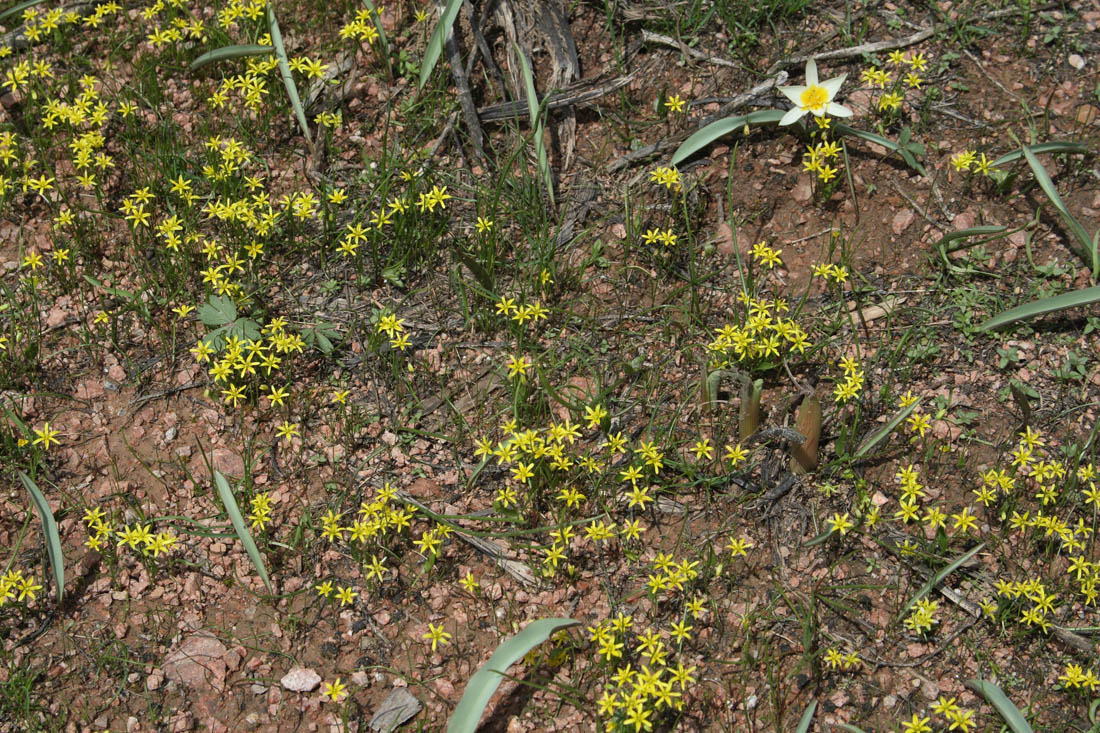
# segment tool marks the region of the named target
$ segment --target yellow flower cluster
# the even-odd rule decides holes
[[[9,602],[15,600],[21,602],[35,599],[36,592],[43,587],[35,582],[34,576],[27,576],[18,570],[9,570],[0,577],[0,607],[4,606]]]
[[[998,173],[1000,169],[992,168],[993,161],[989,160],[983,152],[979,156],[975,151],[967,149],[953,155],[950,162],[956,171],[970,171],[992,177]]]
[[[529,321],[535,324],[542,320],[546,320],[548,312],[538,300],[528,304],[518,304],[514,298],[502,296],[494,306],[497,314],[506,316],[522,326]]]
[[[652,246],[658,242],[662,243],[665,247],[672,247],[677,241],[677,235],[670,229],[663,230],[657,229],[648,229],[643,236],[643,242],[647,245]]]
[[[1066,666],[1063,674],[1058,677],[1058,681],[1062,683],[1066,689],[1080,689],[1085,690],[1090,694],[1095,692],[1100,685],[1100,679],[1092,669],[1084,671],[1080,665],[1071,663]]]
[[[378,40],[379,34],[370,16],[370,10],[366,9],[362,9],[357,12],[354,20],[341,28],[338,36],[342,39],[348,39],[353,38],[371,44]]]
[[[864,372],[856,360],[846,357],[839,362],[845,376],[845,380],[837,384],[834,390],[834,397],[837,404],[844,404],[860,395],[864,385]]]
[[[924,634],[931,630],[933,626],[939,623],[936,614],[939,608],[939,602],[926,598],[917,601],[913,610],[906,618],[903,623],[912,632],[918,634]]]
[[[113,530],[104,518],[106,513],[99,507],[86,510],[83,520],[91,533],[85,545],[93,550],[101,550],[105,540],[109,540],[112,535],[117,539],[117,547],[128,545],[132,551],[140,551],[142,555],[157,557],[164,552],[170,551],[178,541],[177,537],[166,531],[153,534],[149,525],[135,524],[134,526],[124,525],[121,531]]]
[[[237,20],[244,18],[253,21],[261,19],[264,15],[266,7],[266,0],[230,0],[229,4],[220,10],[217,14],[217,23],[222,30],[229,31]]]
[[[828,281],[838,284],[848,281],[849,271],[845,266],[828,263],[819,263],[812,266],[812,277],[820,277]]]
[[[838,143],[827,140],[822,141],[808,147],[807,152],[803,154],[803,168],[805,172],[815,173],[822,182],[828,182],[836,176],[839,169],[828,162],[836,159],[841,151],[841,147]]]
[[[247,60],[245,73],[225,78],[209,99],[211,105],[215,110],[227,105],[231,94],[236,93],[247,109],[256,114],[260,113],[264,97],[268,94],[266,75],[278,67],[278,61],[273,55],[261,58],[255,57]],[[268,41],[265,37],[261,42]]]
[[[270,494],[265,492],[255,494],[251,501],[251,512],[249,515],[250,525],[252,529],[258,529],[262,531],[271,519],[272,504]]]
[[[716,330],[714,340],[706,345],[712,369],[720,369],[739,364],[751,364],[760,360],[778,359],[788,353],[802,354],[809,345],[808,334],[792,319],[787,319],[779,315],[787,311],[786,303],[781,300],[749,299],[748,318],[743,326],[726,325]]]
[[[401,351],[405,351],[410,344],[408,335],[403,327],[404,319],[398,319],[395,314],[383,314],[380,318],[376,326],[376,332],[380,334],[385,334],[389,339],[389,343],[391,348]]]
[[[839,669],[850,670],[860,665],[861,661],[856,652],[850,652],[843,654],[835,648],[829,648],[824,655],[824,660],[827,667],[831,669]]]
[[[646,662],[635,669],[632,663],[618,663],[597,704],[600,717],[604,719],[606,731],[633,731],[652,730],[655,718],[667,710],[680,711],[684,706],[683,694],[694,681],[695,666],[685,667],[682,661],[677,661],[674,667],[669,657],[670,649],[659,630],[648,628],[635,635],[636,642],[631,650]],[[597,654],[604,663],[611,663],[624,657],[624,651],[630,642],[633,620],[630,615],[620,614],[613,619],[607,619],[587,628],[590,641],[597,647]],[[691,626],[685,621],[673,623],[669,634],[680,644],[690,637]]]
[[[662,186],[671,191],[678,192],[682,190],[682,183],[680,174],[678,170],[672,167],[664,166],[660,166],[650,172],[650,180],[655,183]]]

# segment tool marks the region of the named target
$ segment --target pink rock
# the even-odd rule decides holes
[[[162,665],[163,673],[167,679],[192,688],[198,689],[212,687],[219,691],[223,690],[227,668],[224,658],[228,650],[220,640],[210,632],[203,630],[190,635],[172,652],[166,657]]]
[[[244,475],[244,463],[240,456],[228,448],[222,447],[218,447],[212,453],[211,458],[213,467],[224,475],[228,476],[241,477]]]
[[[900,235],[904,230],[910,226],[914,219],[914,215],[911,209],[905,208],[898,211],[893,218],[891,226],[895,235]]]
[[[321,678],[314,670],[300,667],[293,667],[281,680],[281,685],[286,689],[290,691],[303,693],[315,690],[321,684]]]

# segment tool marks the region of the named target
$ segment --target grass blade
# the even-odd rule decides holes
[[[20,14],[26,9],[45,2],[45,0],[27,0],[27,1],[19,4],[0,13],[0,23],[2,23],[9,17]]]
[[[38,512],[41,522],[46,543],[47,552],[51,567],[59,604],[63,601],[64,579],[64,561],[60,539],[55,518],[46,499],[32,479],[20,470],[19,477],[23,484],[29,492]]]
[[[864,730],[854,725],[842,723],[839,723],[835,725],[838,728],[849,733],[866,733]]]
[[[1023,147],[1028,149],[1035,155],[1047,153],[1068,153],[1085,154],[1088,150],[1087,146],[1081,143],[1065,142],[1049,142],[1036,145],[1024,146],[1020,149],[1006,154],[996,159],[989,165],[993,168],[1000,168],[1024,156]]]
[[[312,139],[306,119],[304,109],[302,105],[293,79],[278,23],[272,7],[269,1],[267,7],[268,23],[273,46],[277,57],[282,78],[289,98],[300,126],[308,143],[312,146]]]
[[[553,182],[543,138],[543,117],[537,97],[533,76],[526,56],[517,45],[513,44],[514,51],[519,60],[526,91],[528,106],[537,154],[539,171],[547,191],[551,208],[554,204],[554,197]]]
[[[875,448],[876,445],[889,436],[892,431],[920,405],[920,398],[917,401],[907,407],[901,409],[881,428],[873,433],[864,440],[856,451],[853,457],[859,459]]]
[[[926,583],[908,603],[900,615],[903,616],[920,600],[930,593],[935,587],[949,575],[973,557],[985,547],[984,541],[962,555],[949,565],[938,572]]]
[[[247,526],[227,481],[219,471],[215,470],[214,475],[216,489],[237,534],[257,570],[258,574],[270,593],[274,593],[261,556],[259,550],[249,532]]]
[[[813,720],[813,716],[819,703],[814,699],[807,707],[804,712],[796,729],[796,733],[807,733]]]
[[[993,317],[978,326],[978,331],[986,331],[1000,328],[1017,322],[1031,319],[1049,313],[1092,304],[1100,301],[1100,286],[1093,286],[1088,288],[1080,289],[1072,292],[1040,299],[1015,307]]]
[[[452,28],[459,12],[462,0],[448,0],[426,48],[421,64],[418,88],[422,89],[439,59],[446,39]]]
[[[500,684],[508,668],[534,647],[543,642],[560,629],[580,624],[576,620],[564,618],[549,618],[534,621],[520,632],[501,643],[492,656],[470,679],[457,706],[448,723],[447,733],[474,733],[486,706]]]
[[[1081,248],[1078,254],[1092,270],[1093,279],[1100,270],[1100,261],[1097,256],[1097,240],[1089,236],[1075,217],[1071,214],[1059,195],[1057,190],[1042,164],[1031,150],[1026,146],[1022,146],[1021,151],[1041,188],[1061,216],[1066,225],[1077,240]]]
[[[779,110],[761,110],[744,115],[726,118],[715,122],[699,130],[686,139],[679,147],[671,158],[670,165],[675,166],[722,137],[743,127],[768,123],[778,123],[785,113]]]
[[[196,58],[190,65],[190,70],[194,71],[210,64],[225,60],[232,60],[247,57],[271,54],[274,49],[270,46],[251,44],[246,45],[236,45],[224,46],[205,53]]]
[[[1033,733],[1033,730],[1019,709],[1011,702],[1000,688],[992,682],[978,679],[971,679],[966,684],[980,694],[996,709],[1010,729],[1015,733]]]

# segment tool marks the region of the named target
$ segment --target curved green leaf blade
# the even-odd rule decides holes
[[[32,479],[20,470],[19,475],[21,481],[29,492],[38,512],[41,522],[46,543],[47,552],[53,574],[54,583],[59,603],[63,600],[64,578],[64,559],[56,521],[46,499]]]
[[[457,706],[448,723],[447,733],[474,733],[486,706],[503,679],[508,668],[533,648],[546,640],[557,630],[580,624],[577,620],[564,618],[550,618],[535,620],[520,632],[501,643],[490,659],[470,679]]]
[[[1051,142],[1028,146],[1024,146],[1036,155],[1047,153],[1068,153],[1085,154],[1088,150],[1087,146],[1082,143],[1064,142]],[[1010,152],[994,160],[990,165],[993,168],[1001,167],[1024,156],[1023,148]]]
[[[893,418],[889,421],[881,428],[866,438],[855,452],[854,458],[861,458],[874,448],[876,445],[884,439],[907,417],[920,405],[919,399],[912,404],[898,411]]]
[[[1100,301],[1100,286],[1094,286],[1034,301],[1013,308],[989,319],[978,326],[978,331],[984,331],[996,329],[1021,321],[1030,319],[1049,313],[1092,304]]]
[[[682,143],[671,158],[670,165],[675,166],[720,138],[743,127],[769,123],[777,123],[782,119],[784,112],[773,109],[756,111],[745,115],[726,118],[719,120],[704,127],[693,134]]]
[[[807,707],[804,712],[796,729],[796,733],[807,733],[812,723],[814,712],[815,714],[818,703],[815,699]]]
[[[240,58],[271,54],[275,50],[270,46],[251,44],[237,45],[224,46],[204,53],[191,62],[189,70],[194,71],[210,64],[225,60],[234,60]]]
[[[418,88],[422,89],[439,59],[446,39],[451,30],[459,12],[462,0],[448,0],[425,51],[421,64]]]
[[[903,146],[889,139],[871,132],[852,127],[841,123],[834,123],[833,128],[840,134],[853,136],[879,145],[902,156],[906,163],[911,168],[923,176],[927,175],[925,168],[912,155],[914,148],[919,152],[922,147],[918,144],[908,143]]]
[[[261,556],[259,550],[249,532],[247,526],[227,481],[220,471],[214,470],[214,476],[216,489],[237,534],[257,570],[258,574],[270,593],[274,593]]]
[[[842,723],[837,723],[836,727],[849,733],[866,733],[864,730],[854,725]]]
[[[278,59],[280,72],[293,109],[307,142],[312,146],[312,139],[306,119],[304,109],[301,102],[289,67],[289,63],[278,23],[272,7],[269,1],[267,8],[267,13],[270,33],[274,50]]]
[[[978,679],[971,679],[966,683],[969,687],[983,696],[998,712],[1012,731],[1016,733],[1033,733],[1033,730],[1019,709],[1011,702],[1000,688],[992,682]]]
[[[1068,210],[1044,167],[1035,155],[1027,146],[1022,146],[1021,151],[1041,188],[1058,212],[1080,246],[1077,252],[1091,269],[1094,278],[1100,268],[1100,263],[1097,259],[1095,240],[1088,235],[1080,223]]]
[[[554,204],[553,182],[543,138],[544,126],[531,69],[525,54],[514,42],[513,49],[520,62],[522,77],[524,81],[531,123],[535,142],[540,175],[546,188],[551,206]]]

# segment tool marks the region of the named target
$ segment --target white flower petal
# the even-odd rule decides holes
[[[831,116],[836,117],[849,117],[853,115],[852,110],[838,103],[830,102],[826,107],[826,113]]]
[[[808,88],[805,86],[795,86],[780,86],[776,88],[788,98],[791,102],[797,106],[801,104],[801,94]]]
[[[840,76],[821,82],[821,86],[827,90],[829,95],[829,99],[833,98],[839,90],[841,86],[846,78],[847,74],[842,74]]]
[[[809,58],[806,64],[805,70],[806,82],[808,86],[812,86],[818,84],[818,73],[815,59]]]
[[[805,114],[806,111],[796,106],[786,112],[779,122],[778,124],[782,126],[791,124],[797,121]]]

